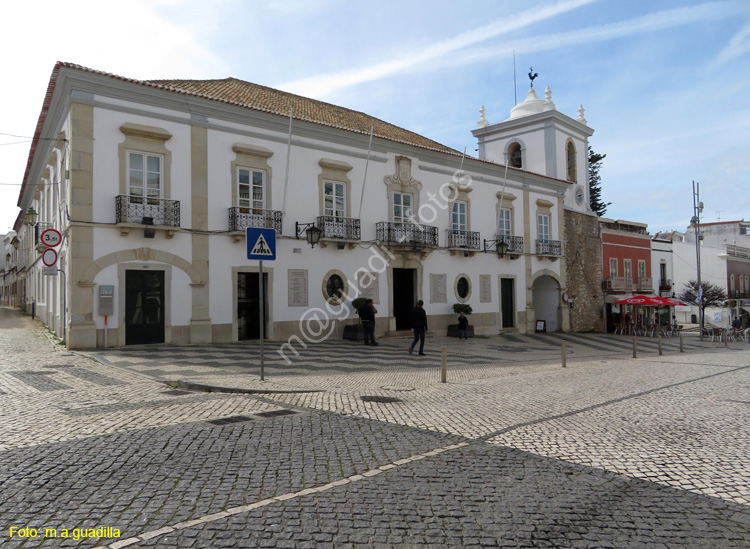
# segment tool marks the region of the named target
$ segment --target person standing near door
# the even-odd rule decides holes
[[[419,355],[424,356],[424,349],[425,335],[428,328],[426,313],[423,307],[423,300],[419,300],[416,307],[413,310],[411,314],[411,321],[412,329],[414,332],[414,339],[409,349],[409,354],[411,354],[418,341],[420,342]]]
[[[378,344],[375,339],[375,314],[377,311],[373,304],[373,299],[368,299],[366,303],[360,307],[359,312],[358,310],[364,330],[364,345],[370,345],[377,346]]]

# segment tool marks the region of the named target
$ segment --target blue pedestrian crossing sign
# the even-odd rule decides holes
[[[276,260],[276,233],[275,229],[256,228],[246,228],[247,259],[252,260]]]

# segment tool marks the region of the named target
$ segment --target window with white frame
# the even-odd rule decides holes
[[[623,263],[624,269],[624,277],[629,280],[632,280],[632,263],[630,259],[624,259]]]
[[[238,206],[242,208],[251,208],[256,210],[260,210],[264,209],[265,201],[265,180],[266,176],[265,171],[240,167],[238,170]]]
[[[129,151],[128,156],[128,192],[131,197],[137,199],[143,198],[152,199],[157,199],[161,198],[162,190],[162,157],[159,155],[153,155],[144,153]]]
[[[550,216],[546,214],[538,214],[538,226],[537,231],[538,239],[547,241],[550,240]]]
[[[610,258],[609,263],[610,278],[611,277],[617,277],[618,275],[618,260],[615,258]]]
[[[638,276],[641,280],[642,279],[646,278],[646,262],[644,261],[639,260],[638,263]]]
[[[512,235],[511,226],[511,210],[507,208],[501,208],[499,211],[498,220],[498,224],[497,237],[509,237]]]
[[[736,275],[732,274],[730,276],[730,291],[733,292],[735,291],[735,276]]]
[[[451,228],[455,231],[467,231],[467,201],[455,201],[452,205],[452,213]]]
[[[745,286],[746,292],[750,292],[750,276],[747,275],[744,277],[745,281]]]
[[[741,276],[739,276],[739,292],[742,294],[744,294],[745,289],[744,284],[744,278]]]
[[[412,194],[400,193],[397,192],[393,194],[393,219],[394,223],[402,223],[411,221],[412,215]]]
[[[327,181],[324,184],[324,214],[326,217],[341,218],[347,217],[346,206],[346,183]]]

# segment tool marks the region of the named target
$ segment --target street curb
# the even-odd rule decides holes
[[[172,382],[163,382],[168,386],[182,390],[198,392],[238,393],[239,394],[261,394],[265,395],[274,394],[300,394],[324,392],[324,390],[312,389],[292,389],[288,390],[274,389],[247,389],[196,383],[186,380],[178,380],[176,385]]]

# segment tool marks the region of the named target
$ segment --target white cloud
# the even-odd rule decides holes
[[[6,80],[0,90],[0,104],[3,110],[0,132],[26,136],[33,135],[51,73],[56,61],[66,61],[130,77],[146,79],[185,76],[201,77],[213,69],[227,70],[223,62],[202,45],[200,34],[207,31],[205,25],[212,20],[211,12],[220,9],[221,4],[204,2],[203,17],[194,19],[195,26],[182,25],[160,14],[160,10],[180,10],[190,4],[185,0],[131,0],[127,3],[115,4],[98,0],[70,0],[62,4],[57,1],[8,2],[3,8],[4,27],[0,37],[0,46],[4,53],[0,62],[0,70]],[[0,234],[15,221],[17,211],[16,204],[29,150],[29,142],[15,145],[0,145]],[[20,140],[0,135],[0,144]]]
[[[498,20],[493,21],[481,27],[464,32],[451,39],[429,45],[423,49],[400,58],[353,70],[315,76],[289,82],[277,87],[293,93],[301,93],[313,97],[322,97],[339,88],[391,76],[420,65],[440,58],[469,46],[530,25],[591,3],[597,0],[567,0],[542,7],[536,7],[527,11]]]
[[[716,65],[722,65],[734,59],[750,52],[750,24],[746,24],[735,36],[734,35],[727,46],[720,52],[715,61]]]

